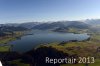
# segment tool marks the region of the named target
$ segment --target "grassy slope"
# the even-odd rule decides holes
[[[89,66],[99,66],[100,64],[100,52],[96,53],[98,47],[100,47],[100,34],[92,34],[91,36],[91,40],[89,41],[76,42],[72,42],[66,43],[63,45],[60,44],[59,46],[59,43],[53,43],[46,46],[51,46],[59,50],[60,51],[62,51],[71,55],[76,54],[80,57],[81,56],[86,56],[84,57],[91,56],[98,58],[99,59],[95,59],[96,62],[93,64],[89,64]],[[64,65],[60,65],[63,66],[85,66],[85,64],[66,64]],[[78,47],[80,48],[77,48]]]
[[[8,44],[8,46],[6,45],[6,46],[3,44],[6,44],[11,41],[17,40],[16,39],[16,37],[23,35],[23,32],[19,32],[21,31],[17,32],[19,31],[15,32],[15,35],[13,36],[6,37],[2,37],[2,39],[0,39],[0,44],[1,44],[5,46],[1,46],[0,47],[0,52],[9,51],[10,47],[11,48]]]
[[[24,32],[22,31],[18,31],[13,33],[15,33],[15,35],[11,36],[10,34],[7,38],[7,36],[1,38],[3,39],[0,39],[0,44],[5,44],[11,41],[16,40],[16,37],[18,37],[22,35],[23,35]]]
[[[18,66],[31,66],[28,64],[20,63],[20,60],[16,60],[12,61],[9,63],[17,65]]]
[[[16,40],[16,38],[14,37],[11,37],[7,38],[0,40],[0,44],[5,44],[9,42],[10,41]]]
[[[2,52],[9,51],[10,47],[11,46],[0,46],[0,52]]]

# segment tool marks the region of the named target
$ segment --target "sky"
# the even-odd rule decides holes
[[[0,0],[0,23],[14,23],[29,22],[34,22],[32,21],[37,22],[37,21],[40,22],[51,21],[72,20],[77,20],[92,19],[99,19],[100,17],[100,0]]]

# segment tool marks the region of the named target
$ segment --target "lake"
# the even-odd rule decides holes
[[[28,33],[33,33],[33,35],[26,35],[21,37],[21,39],[18,39],[14,41],[7,43],[13,45],[13,49],[12,47],[13,51],[24,52],[28,51],[41,44],[46,44],[54,42],[59,42],[72,40],[76,40],[81,41],[86,39],[90,36],[85,33],[83,34],[66,33],[57,32],[47,31],[37,30],[33,30],[30,32]]]

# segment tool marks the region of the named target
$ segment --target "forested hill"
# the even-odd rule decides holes
[[[28,29],[23,27],[17,26],[19,27],[9,26],[5,26],[1,25],[0,28],[0,37],[3,36],[8,35],[9,33],[9,35],[14,33],[14,31],[24,31]]]

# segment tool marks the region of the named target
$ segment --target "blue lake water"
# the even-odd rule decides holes
[[[78,40],[79,41],[87,39],[87,38],[90,36],[85,33],[83,34],[66,33],[56,32],[46,31],[34,30],[29,33],[33,33],[33,35],[28,35],[21,37],[21,39],[16,40],[9,43],[10,44],[14,45],[13,46],[12,50],[13,48],[13,51],[24,52],[28,51],[37,46],[41,44],[43,44],[55,42],[59,42],[73,40]]]

